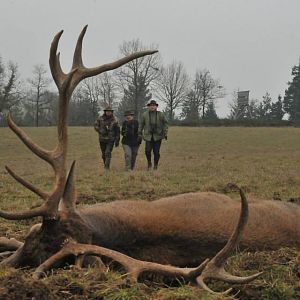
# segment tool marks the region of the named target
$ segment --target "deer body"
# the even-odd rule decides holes
[[[214,256],[226,243],[236,224],[240,209],[240,203],[225,195],[209,192],[200,192],[198,193],[189,193],[160,199],[152,202],[140,201],[118,201],[100,204],[78,210],[79,214],[92,230],[92,244],[114,249],[139,259],[178,265],[196,265],[204,258]],[[295,204],[277,201],[259,200],[249,201],[249,219],[240,243],[240,247],[252,250],[275,249],[286,246],[292,246],[300,248],[300,207]]]

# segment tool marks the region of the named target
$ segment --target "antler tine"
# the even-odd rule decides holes
[[[212,260],[217,267],[223,266],[226,260],[229,256],[230,256],[232,252],[236,247],[240,240],[244,229],[246,225],[248,220],[248,216],[249,212],[247,199],[244,192],[242,188],[240,188],[237,186],[232,186],[238,189],[240,194],[241,200],[241,209],[239,218],[238,223],[236,227],[228,241],[222,250],[216,254],[216,255]]]
[[[5,166],[6,169],[9,174],[18,182],[34,193],[36,194],[44,200],[46,200],[49,198],[49,194],[42,191],[38,188],[34,186],[30,183],[28,182],[18,175],[11,169],[7,166]]]
[[[10,113],[8,113],[7,116],[7,121],[8,125],[10,128],[21,140],[29,149],[39,157],[44,160],[51,164],[53,167],[53,160],[51,155],[51,151],[49,151],[39,146],[30,139],[25,132],[16,125],[12,119]]]
[[[143,50],[145,51],[141,51],[133,53],[118,60],[114,62],[102,65],[98,67],[90,68],[85,68],[82,70],[80,70],[82,74],[81,79],[84,79],[90,77],[95,76],[107,71],[113,70],[120,67],[125,64],[135,59],[154,54],[158,52],[158,50]]]
[[[32,209],[29,211],[21,212],[9,213],[4,211],[0,211],[0,217],[1,217],[8,220],[20,220],[29,219],[35,217],[41,216],[45,216],[47,212],[46,210],[46,206],[44,205],[41,206],[37,208],[33,209]]]
[[[53,191],[49,194],[43,192],[17,175],[10,169],[6,168],[10,175],[26,187],[38,195],[43,199],[46,200],[45,204],[29,211],[10,213],[4,211],[0,211],[0,217],[10,220],[18,220],[27,219],[39,216],[47,218],[55,219],[57,216],[59,202],[62,196],[65,183],[65,155],[67,146],[66,121],[66,117],[65,117],[67,109],[64,104],[60,104],[60,116],[58,130],[59,128],[59,142],[57,147],[52,151],[46,150],[35,143],[26,135],[26,133],[15,124],[12,119],[9,112],[7,116],[7,122],[9,127],[33,153],[50,164],[54,170],[55,176],[55,182]]]
[[[199,276],[196,281],[197,281],[197,284],[204,290],[212,294],[217,294],[226,295],[230,293],[231,293],[232,289],[233,288],[230,288],[223,292],[216,292],[210,289],[205,283],[202,277]]]
[[[114,62],[107,64],[102,65],[97,67],[91,68],[84,67],[82,59],[82,45],[83,39],[87,29],[87,24],[81,32],[78,38],[73,58],[72,71],[76,68],[78,69],[75,76],[74,76],[71,84],[70,85],[70,90],[73,91],[79,82],[84,79],[90,77],[95,76],[107,71],[113,70],[133,60],[147,55],[151,55],[158,52],[158,50],[148,50],[136,52],[122,58]]]
[[[72,68],[73,69],[80,67],[83,67],[82,54],[82,42],[87,29],[88,25],[85,25],[80,34],[77,41],[76,47],[74,52]]]
[[[74,160],[72,164],[67,178],[63,195],[61,203],[62,205],[61,209],[64,210],[74,211],[75,209],[75,205],[76,197],[77,197],[75,184],[74,180],[75,174],[74,176],[75,169],[75,165],[76,161]]]
[[[253,275],[244,277],[234,276],[230,274],[223,269],[221,270],[220,270],[218,276],[217,275],[212,278],[214,279],[218,279],[228,283],[246,284],[254,280],[260,276],[264,272],[260,272]],[[220,294],[224,295],[228,294],[232,291],[232,287],[223,292],[216,292],[212,290],[206,285],[204,281],[206,277],[200,276],[196,279],[198,285],[205,290],[213,294]]]
[[[61,67],[60,58],[60,53],[59,51],[56,55],[56,66],[58,73],[63,74],[65,77],[66,75],[63,71]],[[50,67],[51,69],[51,66]]]
[[[243,189],[231,183],[231,188],[236,188],[239,190],[241,198],[241,210],[238,223],[236,226],[234,231],[226,244],[207,265],[201,275],[197,279],[197,283],[204,289],[211,292],[215,293],[205,284],[204,280],[209,278],[221,280],[225,282],[234,283],[246,283],[251,281],[255,279],[262,274],[262,272],[246,277],[242,277],[234,276],[228,273],[224,269],[224,265],[227,259],[236,247],[240,239],[248,219],[248,202]],[[230,289],[220,294],[226,294],[232,290]]]
[[[59,90],[60,88],[62,83],[66,75],[62,70],[60,63],[59,56],[60,55],[55,53],[57,53],[58,44],[62,34],[63,34],[63,30],[62,30],[56,34],[51,44],[50,50],[49,63],[52,75],[53,78]]]

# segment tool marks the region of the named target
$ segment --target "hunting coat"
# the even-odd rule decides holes
[[[122,144],[130,146],[137,146],[139,145],[138,132],[139,124],[137,120],[133,120],[131,121],[124,121],[122,125],[121,133],[123,137],[122,140]]]
[[[139,129],[139,135],[142,136],[145,141],[151,141],[152,137],[154,141],[157,141],[162,139],[167,136],[168,130],[168,124],[167,120],[162,112],[158,111],[150,112],[151,111],[147,111],[142,114]]]
[[[117,120],[113,115],[111,116],[102,115],[102,116],[98,118],[95,122],[94,127],[97,132],[98,132],[99,136],[99,141],[102,142],[116,142],[118,143],[120,139],[120,128],[119,124]]]

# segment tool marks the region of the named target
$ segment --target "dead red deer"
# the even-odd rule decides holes
[[[42,216],[42,224],[33,227],[26,238],[24,244],[14,240],[2,239],[0,245],[8,250],[17,249],[14,253],[2,261],[2,264],[16,267],[23,266],[38,266],[34,274],[37,278],[57,262],[72,254],[76,257],[76,261],[79,265],[85,255],[104,256],[121,263],[135,282],[142,272],[154,272],[172,276],[178,276],[197,283],[209,291],[204,282],[205,278],[214,278],[233,283],[249,282],[260,274],[240,278],[226,273],[224,267],[226,260],[236,246],[246,225],[248,216],[248,204],[243,190],[239,189],[241,200],[241,210],[238,202],[224,195],[213,193],[191,193],[157,200],[150,203],[138,201],[119,201],[91,206],[86,208],[75,209],[76,195],[73,164],[67,177],[66,160],[68,140],[67,125],[68,104],[73,91],[81,80],[118,67],[134,59],[153,54],[158,51],[144,51],[135,53],[109,64],[94,68],[85,68],[82,61],[82,41],[86,30],[86,26],[78,38],[71,71],[67,74],[62,71],[57,50],[62,31],[55,36],[51,46],[49,63],[54,80],[58,88],[59,94],[58,144],[53,151],[45,150],[33,142],[13,121],[8,114],[8,125],[29,149],[52,166],[55,174],[55,182],[52,192],[48,193],[40,190],[19,176],[11,168],[6,167],[9,174],[20,183],[45,200],[43,206],[25,212],[11,213],[0,211],[0,216],[6,219],[19,220]],[[282,246],[299,246],[300,229],[299,224],[300,209],[294,204],[261,201],[251,203],[250,221],[245,230],[242,246],[252,248],[276,248]],[[213,257],[210,261],[206,260],[199,265],[204,256]],[[173,264],[175,267],[163,264]]]

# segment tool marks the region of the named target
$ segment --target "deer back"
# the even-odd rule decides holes
[[[78,210],[80,215],[93,231],[93,243],[125,252],[135,257],[157,261],[171,263],[181,257],[183,264],[196,262],[204,257],[210,257],[223,247],[237,222],[239,210],[239,202],[225,195],[209,192],[201,192],[197,193],[190,193],[164,198],[150,202],[144,201],[117,201],[110,203],[99,204]],[[249,205],[249,220],[242,238],[240,247],[254,250],[259,249],[275,249],[285,246],[291,246],[300,247],[300,207],[295,204],[277,201],[259,200],[250,200]],[[186,257],[186,247],[189,247],[188,257]]]

